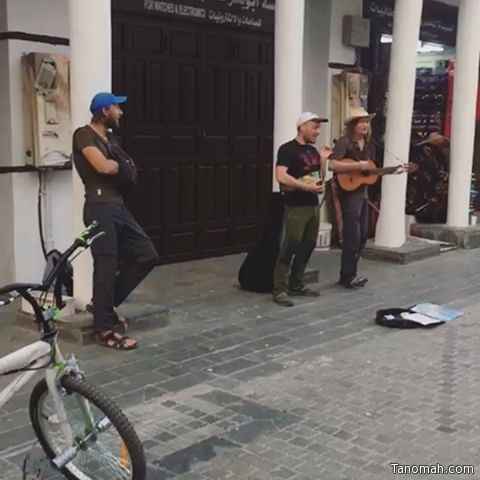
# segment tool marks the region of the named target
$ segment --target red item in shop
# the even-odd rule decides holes
[[[448,88],[446,106],[445,114],[444,131],[444,135],[450,139],[451,133],[452,109],[453,98],[454,68],[454,61],[449,60],[448,63]]]
[[[453,100],[454,78],[455,63],[452,59],[448,63],[448,89],[446,107],[446,111],[444,127],[444,135],[450,139],[451,133],[452,109]],[[480,121],[480,75],[479,78],[479,85],[477,98],[476,117],[476,122]]]

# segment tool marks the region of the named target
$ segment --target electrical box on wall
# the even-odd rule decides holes
[[[343,21],[343,43],[347,46],[362,48],[368,48],[370,45],[370,20],[359,16],[344,16]]]
[[[64,55],[40,53],[29,53],[22,57],[26,145],[25,152],[26,163],[39,168],[62,165],[71,160],[71,126],[70,105],[69,58]]]

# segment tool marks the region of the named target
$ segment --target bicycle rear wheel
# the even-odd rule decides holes
[[[60,427],[56,409],[45,380],[40,381],[32,391],[29,409],[31,422],[38,439],[47,456],[52,460],[75,446],[75,456],[60,470],[68,480],[146,480],[146,465],[143,447],[128,419],[115,403],[95,387],[74,376],[66,375],[60,380],[64,390],[62,397],[68,421],[74,437],[74,445],[68,444]],[[89,426],[83,405],[87,400],[94,425]]]

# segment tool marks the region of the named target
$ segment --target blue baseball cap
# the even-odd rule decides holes
[[[104,108],[108,108],[112,105],[116,105],[124,103],[128,100],[126,96],[116,96],[111,93],[106,92],[102,92],[95,95],[92,100],[90,106],[90,110],[92,114],[93,114]]]

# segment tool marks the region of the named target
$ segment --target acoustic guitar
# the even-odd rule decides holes
[[[336,174],[337,182],[341,189],[348,192],[355,191],[363,185],[371,185],[375,184],[380,176],[391,174],[404,172],[409,170],[409,164],[405,165],[399,165],[390,167],[378,168],[373,161],[368,160],[368,169],[363,171],[353,170],[351,172],[339,173]],[[353,165],[358,165],[357,161],[350,159],[343,159],[341,163],[349,163]]]

